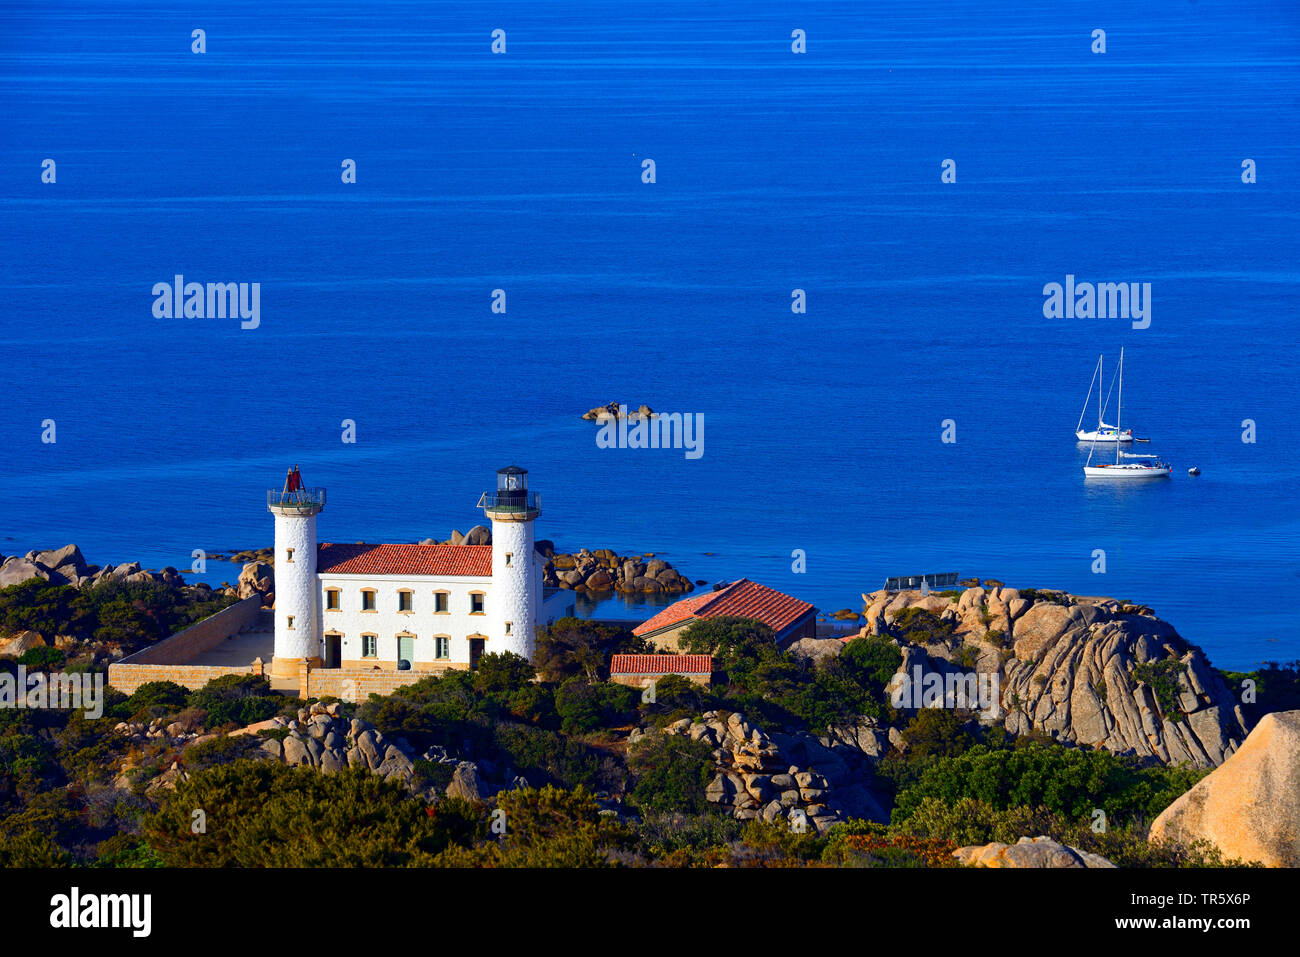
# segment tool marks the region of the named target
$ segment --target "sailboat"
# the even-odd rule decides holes
[[[1124,480],[1140,480],[1170,477],[1172,469],[1169,464],[1161,461],[1156,455],[1132,454],[1121,451],[1121,442],[1112,440],[1115,449],[1116,459],[1114,464],[1108,463],[1093,465],[1092,460],[1096,442],[1090,452],[1084,468],[1085,477]],[[1122,414],[1123,349],[1121,349],[1119,369],[1117,376],[1119,387],[1117,406],[1117,423],[1115,427],[1118,434],[1124,434],[1118,430]]]
[[[1105,409],[1108,404],[1109,392],[1104,403],[1101,397],[1101,386],[1104,382],[1103,356],[1099,355],[1098,363],[1094,370],[1093,382],[1098,383],[1098,422],[1095,430],[1082,430],[1082,422],[1092,395],[1092,382],[1090,382],[1089,390],[1076,429],[1077,439],[1081,442],[1133,442],[1132,430],[1123,431],[1104,422]]]

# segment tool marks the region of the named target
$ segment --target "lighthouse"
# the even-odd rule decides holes
[[[496,492],[485,492],[478,503],[492,523],[492,593],[488,615],[490,632],[486,652],[510,652],[531,660],[535,646],[535,633],[541,590],[541,565],[537,562],[534,544],[534,523],[541,511],[539,495],[528,489],[527,470],[513,465],[498,470]]]
[[[273,677],[297,678],[300,663],[304,661],[315,667],[321,664],[317,571],[317,544],[316,517],[325,506],[326,492],[324,488],[307,488],[298,469],[295,465],[288,473],[283,490],[268,490],[268,509],[274,516],[274,572],[275,588]]]

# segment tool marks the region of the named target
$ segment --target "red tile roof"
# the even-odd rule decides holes
[[[693,618],[698,609],[716,597],[717,593],[713,592],[709,592],[679,601],[667,607],[632,630],[634,635],[640,635]]]
[[[318,546],[317,569],[320,573],[363,575],[409,575],[490,577],[492,573],[492,545],[352,544],[322,543]]]
[[[658,654],[614,654],[611,659],[611,675],[713,674],[712,655],[702,654],[680,655]]]
[[[815,608],[811,604],[747,579],[741,579],[717,591],[680,601],[670,606],[632,630],[639,636],[690,620],[732,616],[754,619],[766,624],[779,634]]]

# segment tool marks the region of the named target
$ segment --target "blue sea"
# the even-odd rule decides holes
[[[1293,598],[1300,587],[1300,440],[1296,299],[1300,245],[1300,11],[1291,3],[734,2],[236,3],[0,3],[0,554],[78,543],[90,561],[190,567],[191,551],[262,547],[273,537],[264,497],[294,463],[330,496],[319,523],[322,540],[415,541],[483,521],[474,504],[504,464],[524,465],[544,504],[536,533],[559,546],[656,553],[696,580],[750,577],[836,611],[895,575],[950,572],[1146,602],[1225,668],[1300,657]],[[1099,353],[1110,375],[1125,348],[1123,420],[1175,466],[1171,480],[1128,489],[1084,483],[1074,430]],[[704,416],[704,452],[599,448],[582,412],[611,400]],[[180,274],[192,282],[260,282],[260,327],[244,330],[237,319],[155,318],[151,288]],[[1117,318],[1045,319],[1043,286],[1076,281],[1152,283],[1150,327]],[[237,568],[212,562],[206,580],[234,580]],[[205,30],[206,53],[191,53],[192,30]],[[791,52],[793,30],[806,31],[807,53]],[[806,291],[806,313],[791,312],[793,289]],[[1257,182],[1242,183],[1242,160],[1254,159]],[[506,290],[506,313],[492,312],[493,289]],[[506,53],[491,53],[493,30],[505,30]],[[1093,30],[1105,29],[1106,53],[1092,53]],[[343,160],[356,162],[356,183],[342,183]],[[601,614],[637,617],[613,599]]]

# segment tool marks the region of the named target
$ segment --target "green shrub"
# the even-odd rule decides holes
[[[416,788],[423,790],[430,789],[440,794],[444,793],[451,783],[456,768],[456,764],[434,762],[418,757],[414,762],[413,775],[413,782]]]
[[[1253,672],[1221,671],[1222,676],[1233,694],[1239,701],[1246,687],[1243,683],[1248,679],[1254,683],[1254,700],[1242,702],[1241,706],[1245,716],[1247,727],[1253,727],[1263,715],[1270,712],[1300,710],[1300,659],[1286,664],[1269,661]]]
[[[561,729],[567,734],[582,734],[618,725],[633,720],[640,695],[638,690],[623,685],[605,682],[593,684],[574,676],[563,683],[555,694],[555,709],[561,720]]]
[[[1203,777],[1207,771],[1184,767],[1144,766],[1134,758],[1117,756],[1103,750],[1087,750],[1056,745],[1033,744],[1008,750],[993,750],[979,744],[956,756],[942,757],[923,770],[918,780],[898,791],[893,820],[906,821],[926,798],[933,797],[952,804],[967,796],[999,810],[1042,807],[1071,824],[1091,821],[1093,809],[1102,808],[1112,825],[1149,821]]]
[[[163,796],[159,810],[146,819],[143,833],[165,866],[244,867],[386,867],[426,865],[462,831],[461,823],[449,828],[450,815],[440,820],[398,783],[388,782],[358,767],[325,775],[309,767],[291,767],[272,761],[238,761],[200,771]],[[196,807],[206,811],[206,834],[191,832],[192,812]]]
[[[619,783],[610,779],[611,771],[603,762],[594,749],[582,741],[556,732],[509,722],[499,722],[493,726],[491,744],[486,750],[493,758],[504,762],[534,785],[551,784],[569,788],[581,786],[594,789]]]
[[[658,813],[677,812],[688,814],[699,814],[709,810],[705,789],[715,770],[711,747],[703,741],[693,741],[685,736],[652,732],[629,747],[628,762],[636,781],[630,796],[632,802],[639,810]]]
[[[452,847],[437,856],[434,865],[449,867],[554,867],[570,869],[610,866],[612,856],[631,844],[631,835],[625,825],[600,814],[598,805],[583,788],[567,791],[549,787],[543,789],[527,788],[503,793],[498,796],[498,808],[503,811],[506,830],[499,840],[470,849]]]
[[[1181,722],[1185,716],[1180,703],[1181,688],[1178,679],[1185,673],[1186,667],[1178,658],[1172,656],[1159,661],[1138,664],[1131,670],[1134,679],[1150,687],[1158,702],[1161,712],[1165,719],[1174,722]]]
[[[245,735],[233,736],[220,735],[215,738],[186,748],[184,752],[184,760],[187,771],[191,773],[211,767],[228,764],[240,760],[261,758],[260,746],[265,739],[255,735]]]
[[[895,615],[891,623],[891,631],[902,640],[914,644],[947,644],[955,638],[955,625],[920,607],[911,606],[903,609]]]
[[[126,708],[129,717],[158,709],[163,714],[177,713],[184,708],[191,694],[189,690],[178,684],[170,681],[155,681],[141,684],[126,700]]]
[[[53,647],[45,646],[36,646],[28,650],[18,657],[17,663],[31,669],[46,671],[58,669],[66,659],[64,651]]]
[[[212,679],[202,688],[189,693],[186,700],[187,707],[206,711],[204,727],[210,729],[229,724],[247,725],[268,719],[291,707],[292,700],[271,690],[269,680],[264,676],[231,674]]]
[[[505,653],[489,653],[482,656],[474,673],[474,689],[481,694],[489,694],[496,693],[508,695],[530,686],[536,673],[532,664],[526,658],[507,652]]]
[[[538,631],[533,660],[538,671],[546,681],[557,684],[573,677],[583,677],[589,682],[594,682],[608,677],[609,656],[616,653],[642,653],[647,650],[645,642],[626,629],[567,616]]]

